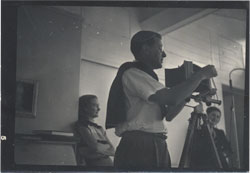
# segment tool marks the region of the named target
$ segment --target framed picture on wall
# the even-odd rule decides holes
[[[16,103],[15,107],[16,111],[16,116],[18,117],[35,118],[36,116],[37,101],[38,93],[38,81],[32,80],[17,80],[16,83]]]

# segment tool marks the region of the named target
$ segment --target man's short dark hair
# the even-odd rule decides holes
[[[209,106],[206,110],[207,114],[211,113],[213,111],[217,111],[221,113],[220,109],[214,106],[210,107]]]
[[[152,31],[140,31],[138,32],[133,36],[131,40],[130,49],[133,54],[135,58],[135,60],[138,55],[143,45],[147,44],[148,45],[152,45],[154,42],[156,37],[157,38],[161,39],[162,38],[160,34]]]

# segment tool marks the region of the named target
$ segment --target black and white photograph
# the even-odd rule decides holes
[[[106,1],[2,1],[1,12],[2,61],[1,66],[1,172],[24,171],[62,171],[79,172],[92,171],[119,172],[142,171],[146,172],[205,171],[249,171],[249,9],[249,1],[243,1]]]

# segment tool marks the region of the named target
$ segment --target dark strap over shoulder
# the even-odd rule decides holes
[[[108,99],[107,109],[106,124],[105,123],[106,129],[115,127],[120,123],[125,121],[126,119],[125,100],[125,95],[123,90],[122,81],[122,76],[125,71],[130,68],[137,68],[145,72],[151,76],[158,81],[158,78],[155,72],[144,64],[140,62],[127,62],[123,64],[122,64],[118,70],[117,74],[111,86]]]

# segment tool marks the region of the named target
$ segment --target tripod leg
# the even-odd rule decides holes
[[[217,149],[216,144],[215,146],[214,138],[212,136],[211,130],[207,122],[207,120],[205,116],[202,116],[204,124],[206,129],[205,128],[207,135],[208,133],[209,140],[212,146],[213,155],[216,161],[216,164],[218,168],[223,168],[222,165]]]
[[[183,149],[181,157],[179,164],[179,168],[185,168],[190,166],[190,162],[189,158],[192,145],[193,140],[193,136],[196,124],[197,124],[198,116],[198,114],[194,112],[192,112],[191,117],[189,124],[187,133]]]

